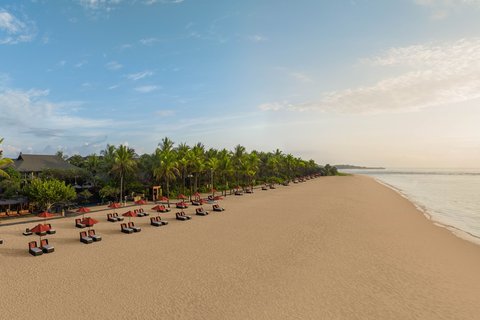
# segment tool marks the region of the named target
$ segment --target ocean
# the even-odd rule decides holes
[[[480,169],[469,170],[455,169],[374,169],[365,169],[361,170],[340,170],[343,172],[367,175],[395,190],[415,204],[427,217],[437,224],[447,228],[458,236],[473,242],[480,244]]]

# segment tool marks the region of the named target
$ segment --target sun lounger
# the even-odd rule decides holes
[[[141,217],[145,216],[145,214],[139,211],[141,210],[137,209],[134,209],[134,213],[138,216],[136,217]]]
[[[18,213],[20,215],[26,215],[30,214],[30,211],[28,210],[19,210]]]
[[[142,216],[149,216],[149,213],[145,212],[143,208],[137,209],[140,211],[138,212],[144,215]]]
[[[202,208],[197,208],[196,211],[196,215],[199,215],[204,216],[208,215],[208,212],[206,211]]]
[[[246,189],[246,191],[245,192],[250,194],[254,192],[253,191],[252,189]]]
[[[139,227],[135,227],[134,222],[129,222],[128,225],[129,228],[133,229],[134,232],[140,232],[141,230],[141,228]]]
[[[80,231],[80,240],[82,243],[89,244],[93,242],[93,239],[92,238],[88,236],[86,231],[82,231],[81,233]]]
[[[114,213],[113,216],[115,218],[119,221],[123,221],[124,219],[124,217],[122,217],[118,216],[118,213]]]
[[[102,240],[102,237],[100,235],[96,235],[95,230],[92,229],[88,231],[88,236],[93,239],[93,241],[97,242]]]
[[[29,253],[34,256],[38,256],[43,254],[43,253],[42,249],[37,246],[37,242],[36,241],[32,241],[28,243],[29,247]]]
[[[79,218],[77,219],[75,219],[75,227],[79,228],[83,228],[87,227],[85,225],[81,223],[81,219]]]
[[[162,221],[157,221],[156,217],[152,217],[150,218],[151,222],[150,224],[153,226],[159,227],[163,225]]]
[[[261,190],[262,189],[264,191],[268,190],[268,187],[266,186],[262,186]]]
[[[10,217],[17,217],[20,215],[15,211],[7,211],[7,215]]]
[[[25,236],[29,236],[33,234],[28,227],[27,229],[26,227],[25,232],[21,233]]]
[[[193,200],[192,199],[191,204],[195,206],[200,206],[201,204],[199,201]]]
[[[162,220],[160,216],[159,216],[155,217],[155,218],[157,222],[161,222],[163,225],[167,225],[168,223],[168,221],[166,221]]]
[[[7,213],[5,212],[0,212],[0,218],[2,218],[7,217]]]
[[[121,232],[125,233],[130,234],[134,232],[134,230],[126,226],[128,225],[126,223],[122,223],[121,226]]]
[[[184,202],[178,202],[177,204],[176,202],[176,207],[182,209],[186,209],[188,207],[186,203]]]
[[[118,220],[117,218],[113,216],[114,215],[110,213],[108,214],[107,215],[107,221],[112,222],[117,222]]]
[[[50,230],[47,231],[47,234],[55,234],[56,232],[57,231],[53,228],[52,228],[51,224],[48,224],[46,225],[50,227]]]
[[[0,239],[0,245],[3,244],[4,240],[3,242],[3,239]]]
[[[181,212],[177,212],[176,215],[176,219],[179,220],[183,221],[190,220],[191,218],[191,216],[185,215],[185,214],[182,210]]]
[[[50,253],[54,252],[54,246],[50,245],[49,244],[48,239],[42,239],[40,244],[41,248],[44,253]]]
[[[238,190],[234,192],[234,195],[238,196],[242,196],[243,195],[243,191]]]
[[[221,207],[217,204],[214,204],[212,207],[213,211],[215,211],[220,212],[225,210],[225,209]]]

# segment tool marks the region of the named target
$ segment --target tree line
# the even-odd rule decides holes
[[[224,194],[237,187],[246,187],[266,183],[287,183],[296,178],[315,174],[328,175],[337,175],[336,168],[329,165],[323,167],[310,160],[304,160],[277,149],[273,152],[247,151],[245,147],[238,145],[232,150],[207,148],[201,143],[190,146],[185,143],[176,144],[166,136],[151,154],[138,155],[133,148],[123,145],[108,145],[100,153],[86,156],[75,155],[68,157],[61,152],[57,152],[58,156],[79,168],[78,170],[45,170],[39,176],[39,180],[58,180],[66,182],[67,186],[76,190],[79,202],[117,201],[133,194],[143,194],[150,199],[152,186],[161,186],[164,196],[176,196],[181,193],[187,195],[197,192],[210,192],[215,189]],[[19,174],[5,163],[1,175],[0,187],[6,196],[25,194],[31,197],[40,191],[29,186],[32,182],[22,180]]]

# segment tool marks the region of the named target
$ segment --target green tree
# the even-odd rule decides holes
[[[3,177],[8,178],[9,176],[7,172],[3,170],[5,168],[12,164],[13,162],[12,160],[7,158],[3,158],[3,152],[4,151],[0,150],[0,176]],[[0,144],[2,144],[4,139],[2,138],[0,138]]]
[[[163,178],[165,181],[166,189],[167,193],[167,197],[170,197],[170,181],[174,180],[179,173],[180,173],[177,167],[176,154],[169,148],[165,148],[163,151],[162,148],[157,148],[155,155],[155,166],[153,172],[154,177],[160,181]]]
[[[111,171],[119,175],[120,179],[120,202],[124,201],[123,200],[123,187],[124,183],[125,175],[132,172],[136,169],[137,164],[133,157],[134,157],[134,150],[124,145],[121,145],[116,149],[113,161],[113,165]]]
[[[30,201],[34,202],[41,208],[46,210],[50,210],[53,205],[57,203],[70,201],[75,199],[77,195],[73,187],[71,186],[67,186],[64,181],[60,181],[55,179],[43,180],[36,178],[31,181],[29,185],[26,186],[26,193]]]

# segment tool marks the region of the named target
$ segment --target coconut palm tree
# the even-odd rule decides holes
[[[0,176],[2,177],[9,178],[9,177],[8,173],[1,169],[8,167],[13,162],[11,159],[2,157],[3,151],[0,150]],[[0,144],[2,144],[4,139],[2,138],[0,138]]]
[[[219,165],[219,171],[222,176],[223,176],[223,180],[225,188],[225,194],[226,196],[226,192],[229,188],[228,183],[228,179],[231,175],[233,171],[233,167],[231,159],[231,155],[230,152],[225,149],[223,149],[218,153]]]
[[[126,174],[132,172],[137,168],[137,164],[134,158],[134,150],[124,145],[120,145],[115,151],[111,172],[118,174],[120,177],[120,201],[124,200],[123,199],[123,189],[124,179]]]
[[[206,166],[210,169],[211,187],[213,190],[214,188],[214,176],[215,172],[219,169],[220,163],[219,159],[215,157],[212,157],[207,161]],[[213,196],[213,192],[212,190],[212,194]]]
[[[176,154],[169,148],[165,148],[162,152],[161,148],[157,148],[155,152],[155,162],[153,172],[154,177],[159,180],[164,179],[168,198],[170,197],[170,181],[175,180],[176,176],[180,173],[177,166]]]

